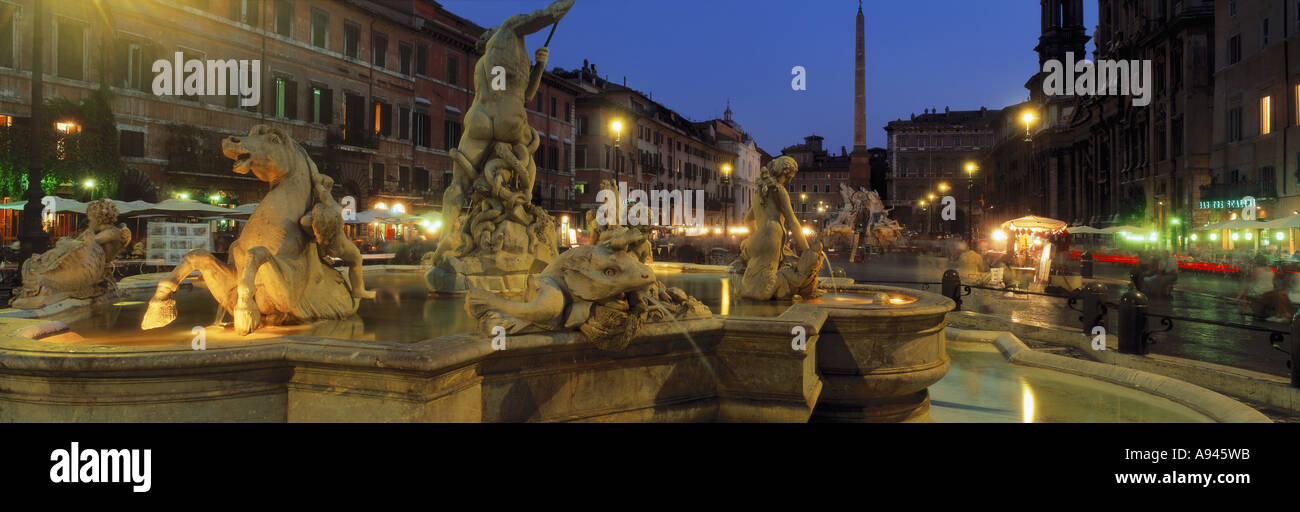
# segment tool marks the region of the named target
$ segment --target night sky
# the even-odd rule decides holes
[[[550,67],[579,68],[585,58],[596,64],[601,75],[651,95],[657,101],[696,121],[721,117],[729,99],[737,121],[755,137],[759,145],[772,154],[812,133],[825,137],[826,148],[836,151],[852,144],[854,40],[857,0],[579,0],[559,26],[551,45]],[[1038,65],[1033,49],[1039,35],[1039,2],[1035,0],[868,0],[863,3],[866,20],[868,144],[885,146],[884,124],[928,108],[962,110],[1001,107],[1028,99],[1024,84]],[[494,26],[507,16],[543,8],[548,0],[438,0],[451,11],[484,26]],[[798,65],[808,70],[808,91],[791,90],[791,68]],[[1084,0],[1089,35],[1096,26],[1096,1]],[[527,39],[530,51],[545,42],[546,30]]]

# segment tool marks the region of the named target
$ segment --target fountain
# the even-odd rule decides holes
[[[231,266],[193,250],[170,274],[134,276],[115,301],[99,300],[42,319],[0,314],[0,421],[437,421],[450,422],[655,421],[893,422],[930,420],[930,389],[954,364],[946,349],[945,323],[955,303],[937,294],[891,287],[837,283],[828,294],[816,278],[825,257],[799,230],[784,188],[798,168],[787,156],[766,165],[750,214],[752,236],[745,242],[735,275],[718,266],[698,273],[666,274],[672,265],[651,267],[645,236],[636,226],[600,226],[590,244],[557,253],[548,215],[530,206],[531,159],[526,157],[535,134],[522,122],[524,86],[497,95],[484,86],[484,62],[506,65],[510,85],[525,77],[528,63],[504,58],[523,55],[522,36],[559,21],[574,2],[562,0],[534,14],[514,17],[487,32],[468,129],[454,153],[457,177],[446,198],[454,236],[437,251],[435,268],[390,265],[362,267],[355,249],[338,231],[342,213],[308,155],[278,128],[254,127],[248,137],[230,137],[223,146],[235,169],[275,184],[232,248]],[[97,209],[90,234],[81,236],[82,258],[115,251],[109,216]],[[31,263],[33,284],[60,266]],[[1071,384],[1068,377],[1051,388],[1068,397]],[[132,291],[155,288],[152,298]],[[334,269],[335,257],[349,268]],[[547,55],[538,51],[539,70]],[[232,315],[233,329],[221,326]]]

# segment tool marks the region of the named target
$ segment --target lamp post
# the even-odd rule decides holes
[[[42,160],[42,150],[47,130],[43,113],[44,33],[44,0],[33,0],[33,31],[31,48],[32,54],[31,91],[31,121],[32,131],[29,142],[28,181],[24,197],[27,202],[21,214],[19,235],[22,258],[25,259],[35,253],[43,252],[48,245],[48,234],[42,229],[42,195],[41,182],[43,177]]]
[[[616,186],[620,176],[621,138],[621,133],[623,128],[622,121],[616,120],[612,122],[611,127],[615,135],[614,143],[615,155],[615,159],[611,163],[614,168]]]
[[[731,197],[731,176],[732,166],[728,163],[724,162],[721,166],[721,183],[724,187],[722,192],[724,201],[723,202],[724,217],[723,228],[729,234],[730,212],[729,206]]]
[[[932,234],[933,231],[932,226],[932,218],[933,214],[927,212],[927,234]],[[927,197],[931,205],[935,205],[936,195],[933,193],[928,193]],[[934,209],[932,206],[928,211],[933,211]]]
[[[1022,121],[1024,122],[1026,130],[1026,136],[1025,141],[1032,141],[1032,136],[1030,130],[1030,125],[1034,122],[1036,118],[1035,114],[1031,111],[1025,111],[1022,115]]]
[[[968,176],[968,211],[967,215],[968,231],[968,235],[967,239],[969,244],[974,244],[973,229],[973,224],[974,220],[973,215],[973,176],[978,170],[977,164],[973,162],[968,162],[965,167],[966,172]]]
[[[801,205],[801,213],[806,213],[807,211],[806,203],[807,199],[807,193],[800,193]]]
[[[927,203],[925,200],[920,200],[919,204],[922,209],[924,218],[926,217],[927,224],[926,229],[926,233],[928,237],[929,231],[929,216],[928,212]]]

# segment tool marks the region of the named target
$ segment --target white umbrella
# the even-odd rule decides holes
[[[1073,235],[1076,234],[1100,234],[1104,231],[1088,226],[1072,226],[1067,228],[1067,232]]]

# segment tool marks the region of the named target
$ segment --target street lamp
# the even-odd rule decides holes
[[[91,179],[87,179],[83,181],[82,187],[90,191],[90,198],[93,202],[94,198],[94,193],[96,185],[95,180]]]
[[[1036,117],[1034,112],[1026,110],[1022,115],[1022,121],[1024,122],[1026,129],[1026,141],[1032,141],[1032,138],[1030,130],[1030,125],[1034,122]]]
[[[968,232],[968,243],[974,243],[973,230],[973,176],[978,170],[978,165],[973,162],[968,162],[964,168],[968,176],[968,210],[967,214]]]
[[[802,193],[800,194],[801,204],[801,209],[802,213],[807,211],[806,204],[807,199],[807,195],[806,193]]]
[[[620,172],[621,140],[621,135],[623,128],[622,122],[618,120],[612,121],[611,128],[615,135],[614,145],[615,153],[615,161],[612,163],[614,167],[616,182],[618,181]]]
[[[729,227],[730,220],[729,219],[730,215],[729,204],[731,197],[731,187],[730,189],[732,165],[724,162],[721,166],[721,184],[726,187],[723,191],[724,205],[723,203],[724,213],[724,228]]]

